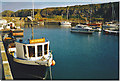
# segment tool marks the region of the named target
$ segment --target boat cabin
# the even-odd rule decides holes
[[[33,60],[37,60],[43,57],[43,56],[46,57],[49,55],[49,41],[45,41],[45,38],[41,38],[43,39],[37,39],[29,40],[29,43],[23,43],[22,41],[16,42],[16,58],[19,58]]]

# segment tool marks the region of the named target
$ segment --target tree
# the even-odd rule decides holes
[[[9,10],[6,10],[2,12],[2,16],[5,17],[9,17],[13,16],[14,12]]]

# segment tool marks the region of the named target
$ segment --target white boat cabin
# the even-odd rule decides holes
[[[35,65],[35,62],[35,61],[41,64],[41,65],[45,65],[48,64],[48,66],[51,65],[52,61],[52,54],[49,50],[49,44],[50,42],[49,41],[45,41],[45,38],[41,39],[36,39],[30,40],[30,43],[22,43],[22,41],[20,42],[16,42],[16,53],[14,55],[16,61],[22,63],[27,64],[31,64]],[[26,60],[28,61],[23,61]],[[32,63],[33,60],[34,62]],[[28,62],[29,60],[30,62]]]
[[[41,43],[37,43],[33,44],[35,43],[31,44],[27,44],[16,42],[16,57],[25,59],[29,59],[33,60],[35,58],[39,58],[48,54],[49,52],[49,41],[47,42]]]

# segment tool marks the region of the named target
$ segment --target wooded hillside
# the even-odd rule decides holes
[[[119,19],[119,2],[115,2],[113,3],[96,4],[82,5],[71,6],[65,7],[55,7],[51,8],[39,9],[35,9],[35,17],[36,19],[47,18],[56,18],[60,20],[62,19],[66,19],[67,17],[67,10],[68,8],[69,16],[69,20],[79,19],[81,20],[85,20],[86,22],[86,20],[90,21],[91,18],[92,21],[97,20],[102,20],[106,21],[117,20]],[[8,10],[2,12],[2,16],[5,17],[24,17],[31,16],[32,14],[32,9],[22,9],[24,10],[19,10],[15,12]]]

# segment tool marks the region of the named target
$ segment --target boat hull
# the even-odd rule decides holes
[[[90,30],[86,31],[88,30],[80,29],[73,28],[69,31],[73,32],[78,33],[91,34],[95,31]]]
[[[71,26],[71,24],[72,23],[68,22],[64,21],[66,22],[61,22],[61,25],[67,26]]]
[[[7,53],[8,58],[12,73],[14,80],[40,80],[44,78],[48,67],[47,67],[43,65],[29,65],[15,62],[13,59],[13,56],[12,56],[8,54]]]
[[[103,30],[104,34],[113,34],[118,35],[119,33],[119,31],[112,31],[108,30],[107,32],[107,30]]]
[[[70,30],[71,32],[80,33],[88,34],[92,34],[94,32],[92,31],[87,31],[86,33],[86,31],[74,30]]]

